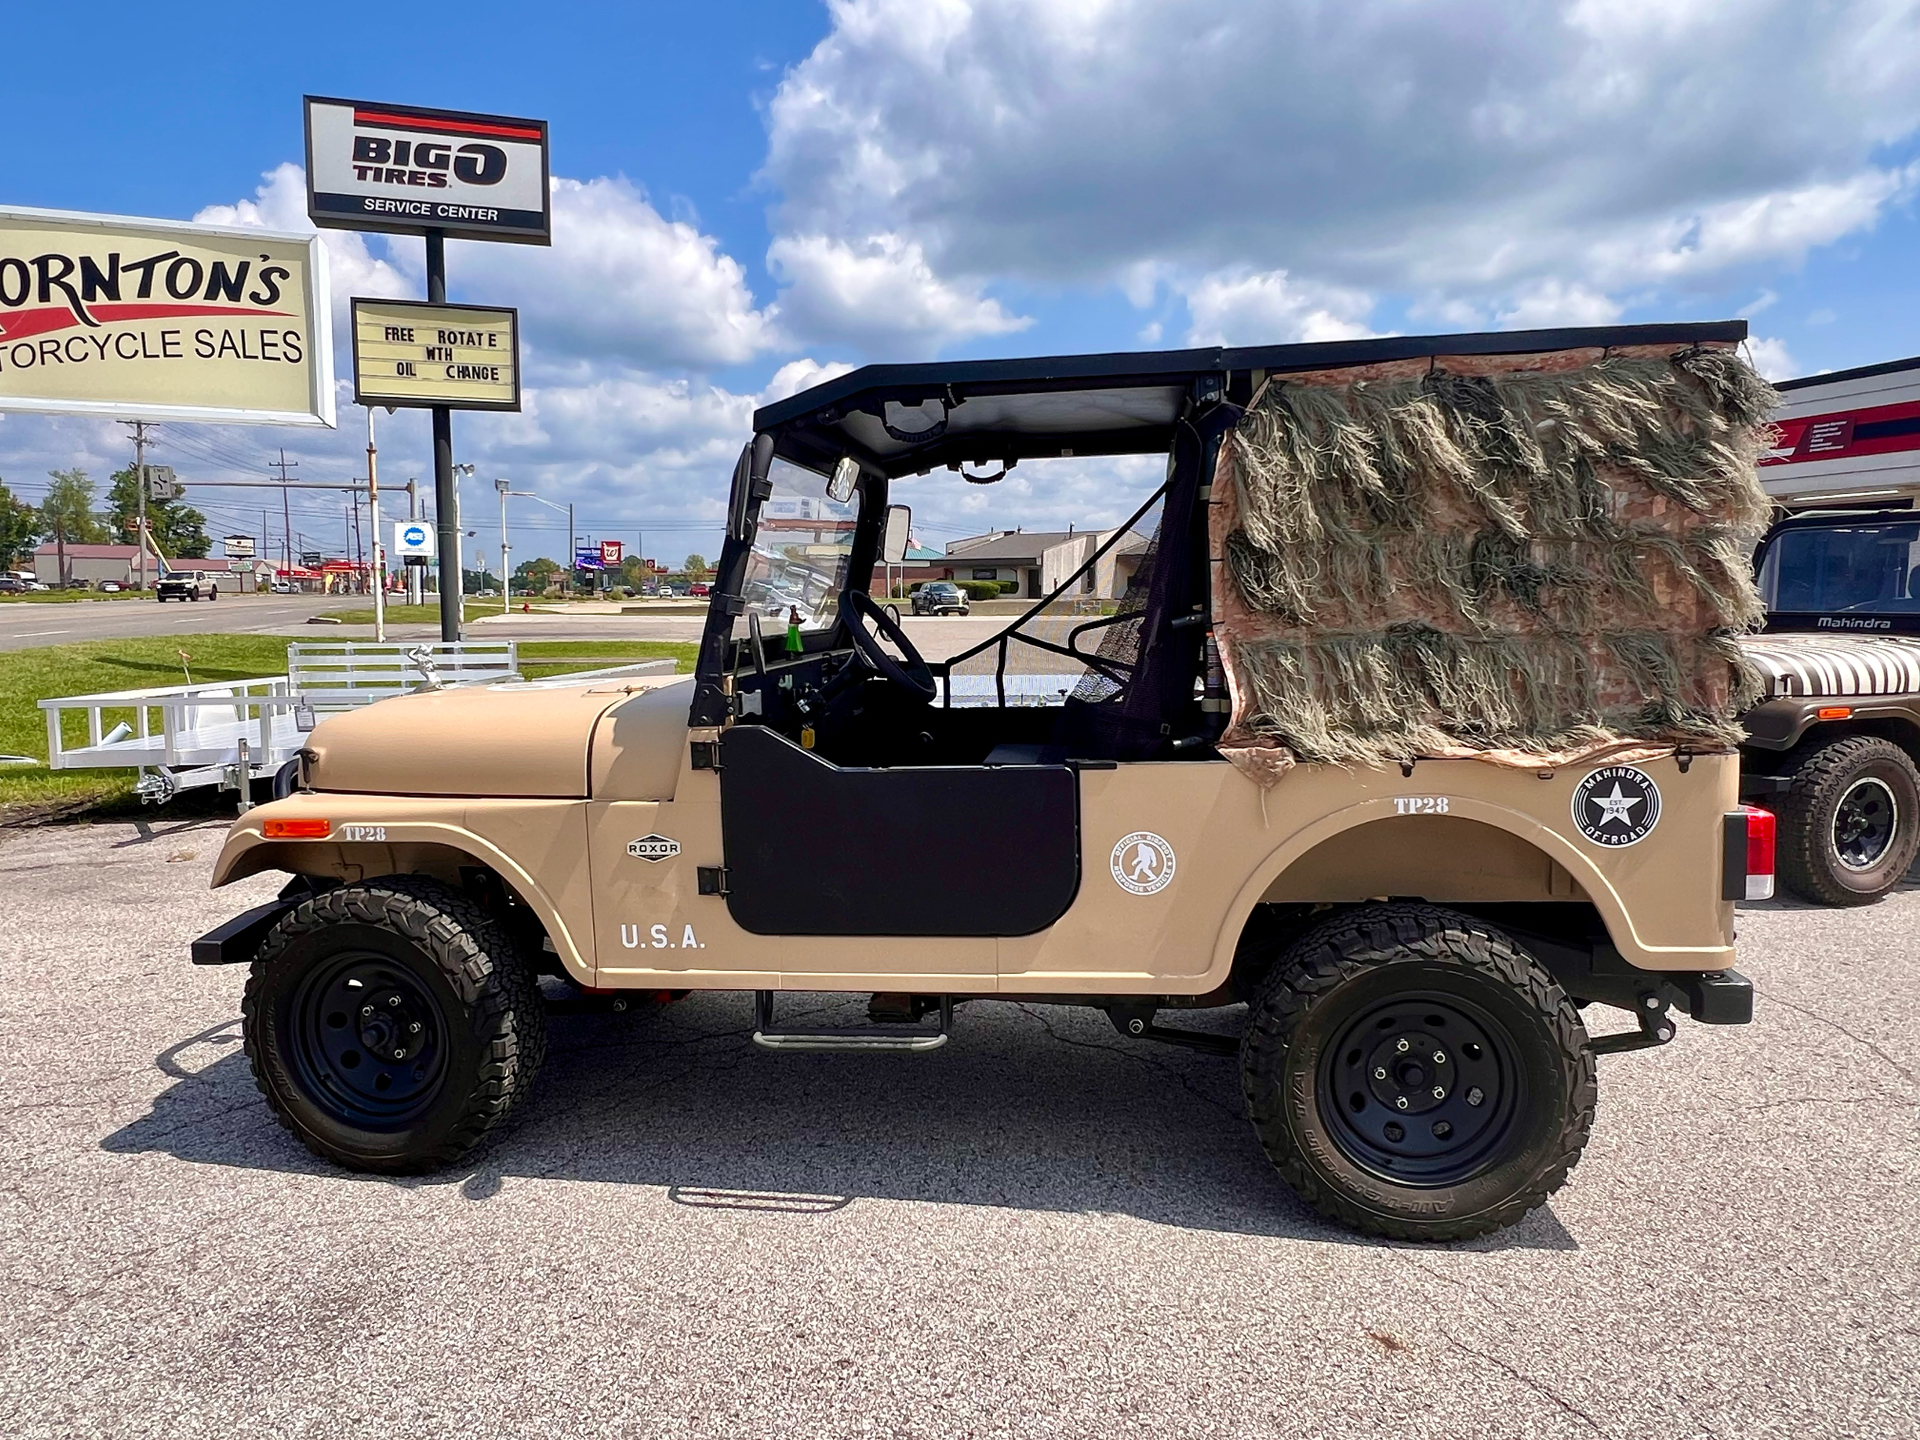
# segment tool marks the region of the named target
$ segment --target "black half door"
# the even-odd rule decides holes
[[[1080,867],[1077,775],[1065,766],[839,769],[763,726],[734,726],[720,740],[722,815],[729,908],[736,923],[752,933],[799,935],[1019,936],[1045,929],[1065,912],[1078,890]]]

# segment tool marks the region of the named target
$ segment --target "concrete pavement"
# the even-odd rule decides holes
[[[1742,911],[1742,963],[1760,990],[1752,1027],[1683,1027],[1665,1050],[1602,1058],[1598,1126],[1568,1188],[1518,1227],[1480,1242],[1428,1248],[1359,1239],[1318,1221],[1271,1174],[1244,1122],[1234,1062],[1119,1037],[1100,1016],[1039,1004],[963,1006],[951,1045],[928,1056],[767,1055],[750,1046],[747,998],[718,995],[628,1014],[557,1014],[542,1083],[516,1126],[458,1170],[410,1181],[349,1176],[315,1160],[269,1118],[238,1048],[241,972],[190,967],[187,939],[277,889],[265,875],[212,895],[204,887],[222,828],[156,820],[0,836],[0,1434],[12,1436],[454,1434],[549,1436],[1223,1436],[1856,1437],[1920,1433],[1920,1332],[1913,1319],[1920,1009],[1914,983],[1920,883],[1867,910],[1829,912],[1780,901]],[[818,996],[793,1008],[857,1014],[859,1005]]]

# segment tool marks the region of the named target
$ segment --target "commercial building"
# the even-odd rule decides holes
[[[1906,508],[1920,502],[1920,356],[1776,383],[1784,402],[1776,416],[1779,443],[1760,459],[1760,474],[1766,491],[1781,505],[1796,509],[1827,505],[1875,508]]]
[[[1035,598],[1052,592],[1115,532],[1071,529],[1061,532],[996,531],[951,542],[945,548],[945,579],[1012,582],[1016,588],[1005,593],[1014,598]],[[1134,531],[1114,546],[1076,586],[1077,594],[1114,600],[1123,595],[1149,544],[1148,538]]]

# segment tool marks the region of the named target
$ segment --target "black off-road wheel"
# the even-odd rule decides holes
[[[1870,904],[1888,893],[1908,871],[1920,846],[1920,774],[1905,750],[1877,736],[1850,735],[1819,748],[1800,764],[1780,805],[1777,865],[1782,884],[1804,899],[1834,907]]]
[[[1597,1093],[1595,1061],[1578,1011],[1550,975],[1510,939],[1470,917],[1430,906],[1392,903],[1350,911],[1302,935],[1277,962],[1254,998],[1241,1052],[1243,1084],[1252,1125],[1271,1162],[1300,1197],[1327,1217],[1360,1232],[1406,1240],[1443,1241],[1476,1237],[1510,1225],[1543,1202],[1562,1184],[1587,1142]]]
[[[530,1088],[545,1054],[545,1014],[537,983],[504,930],[476,902],[448,886],[420,877],[389,877],[327,891],[299,905],[270,932],[253,964],[243,1002],[243,1036],[256,1082],[282,1124],[319,1156],[356,1170],[418,1174],[453,1163],[502,1123]]]

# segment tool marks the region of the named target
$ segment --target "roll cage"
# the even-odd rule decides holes
[[[774,457],[826,476],[846,456],[858,463],[859,518],[847,571],[849,586],[865,590],[879,554],[890,480],[945,466],[972,483],[991,483],[1026,459],[1160,453],[1169,456],[1166,480],[1111,538],[997,636],[932,668],[949,679],[954,665],[996,649],[995,692],[1003,708],[1009,647],[1018,642],[1059,654],[1128,690],[1119,732],[1097,743],[1110,759],[1170,757],[1206,737],[1197,692],[1212,601],[1206,507],[1220,443],[1262,383],[1272,376],[1427,357],[1519,354],[1634,345],[1736,342],[1746,337],[1745,323],[1733,321],[1382,338],[1314,344],[868,366],[761,409],[735,468],[729,500],[729,521],[698,661],[690,722],[719,727],[735,717],[731,681],[752,642],[733,633],[747,605],[743,584]],[[1062,644],[1023,631],[1024,626],[1090,572],[1158,504],[1162,505],[1152,585],[1133,610],[1077,626]],[[1140,628],[1131,659],[1124,661],[1080,647],[1081,638],[1137,618]],[[847,650],[846,616],[838,615],[831,627],[802,636],[807,654]]]

